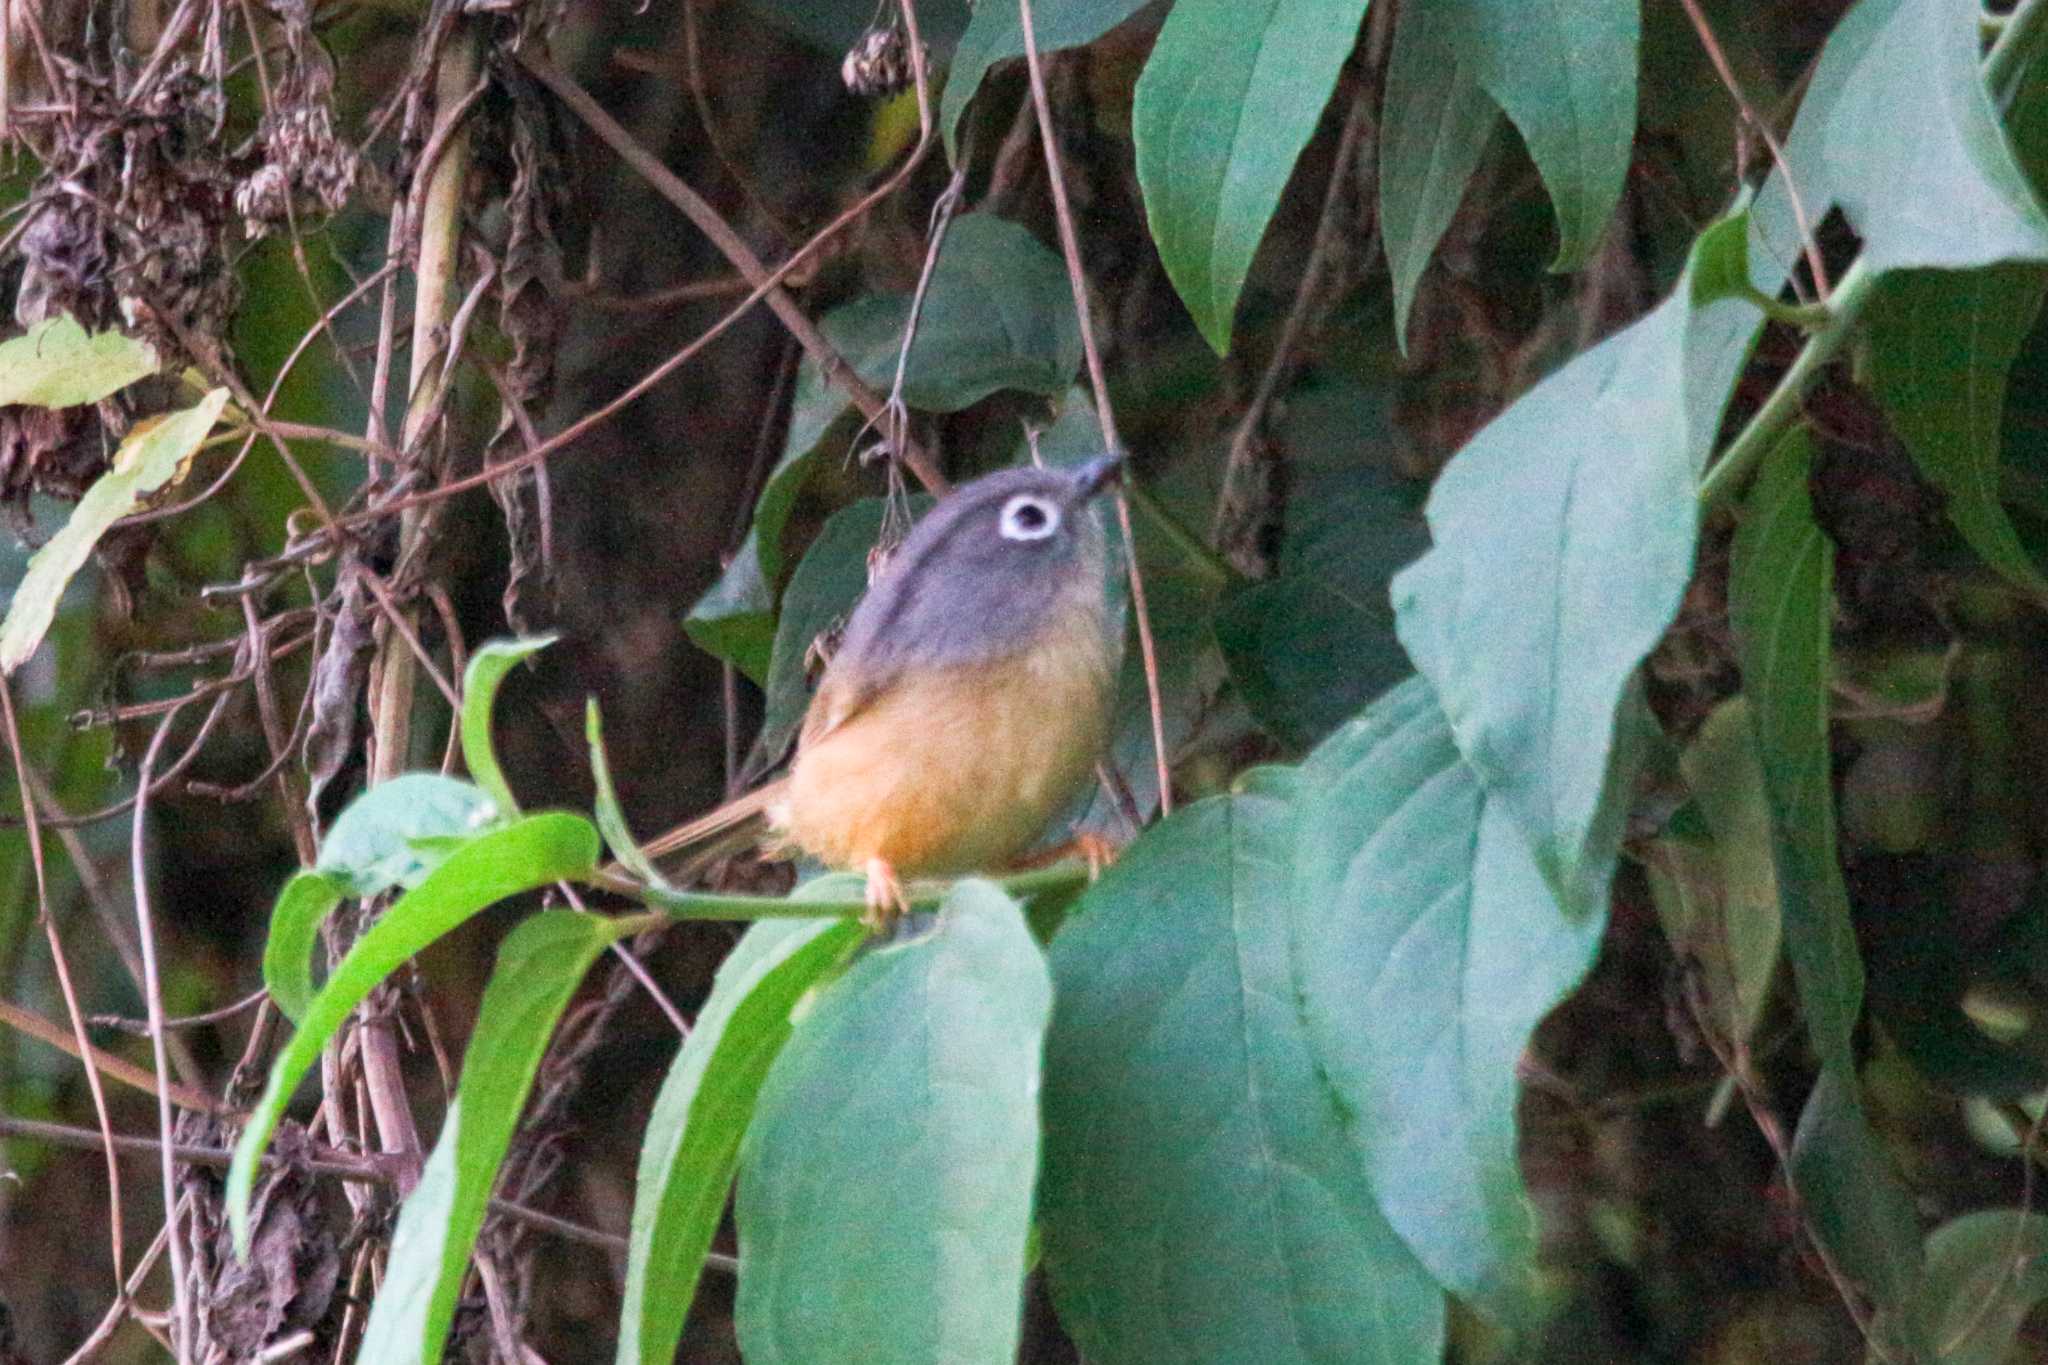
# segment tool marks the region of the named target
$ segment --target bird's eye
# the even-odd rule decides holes
[[[1050,536],[1059,526],[1059,510],[1051,501],[1037,495],[1019,494],[1004,505],[1000,521],[1000,532],[1004,538],[1015,541],[1038,541]]]

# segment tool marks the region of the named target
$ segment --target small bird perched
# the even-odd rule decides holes
[[[1119,457],[1105,456],[1073,469],[1014,468],[987,475],[952,492],[913,529],[856,608],[810,702],[789,774],[648,845],[655,857],[765,819],[773,840],[836,868],[865,873],[868,927],[878,929],[908,908],[901,877],[956,875],[999,868],[1021,856],[1088,778],[1105,745],[1117,658],[1105,601],[1106,542],[1087,504],[1121,470]]]

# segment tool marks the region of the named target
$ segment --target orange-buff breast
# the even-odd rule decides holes
[[[1031,845],[1089,777],[1103,746],[1107,721],[1108,661],[1102,645],[1035,649],[995,663],[935,670],[899,679],[843,723],[799,748],[785,801],[772,817],[788,840],[830,866],[859,869],[878,857],[906,876],[953,875],[999,869]]]

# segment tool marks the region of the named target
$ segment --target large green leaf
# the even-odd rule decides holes
[[[1286,771],[1264,770],[1238,795],[1201,801],[1151,829],[1092,887],[1053,944],[1057,1009],[1047,1043],[1042,1221],[1046,1267],[1059,1316],[1089,1359],[1103,1365],[1137,1362],[1425,1362],[1439,1359],[1444,1331],[1442,1295],[1375,1205],[1365,1172],[1346,1145],[1346,1115],[1323,1075],[1304,1028],[1290,971],[1295,803]]]
[[[928,936],[869,953],[817,996],[772,1065],[742,1146],[736,1211],[741,1265],[735,1316],[741,1349],[751,1365],[838,1360],[901,1362],[1008,1361],[1016,1354],[1032,1189],[1039,1147],[1037,1108],[1043,1033],[1051,1005],[1048,971],[1016,904],[987,882],[967,881],[953,888]]]
[[[2048,593],[2048,583],[2026,552],[2000,501],[2000,440],[2008,373],[2038,315],[2048,275],[2033,265],[2006,263],[1968,271],[1902,270],[1885,277],[1866,316],[1870,382],[1925,476],[1946,494],[1948,514],[1974,550],[2007,579],[2036,594]]]
[[[1559,915],[1520,837],[1462,760],[1426,683],[1416,679],[1393,691],[1323,743],[1302,766],[1293,888],[1270,911],[1293,920],[1294,970],[1309,1040],[1348,1118],[1344,1130],[1387,1217],[1439,1283],[1508,1319],[1525,1307],[1532,1282],[1534,1225],[1517,1168],[1515,1138],[1516,1064],[1535,1025],[1581,978],[1599,947],[1605,907],[1575,916]]]
[[[23,404],[55,408],[96,402],[157,370],[158,359],[151,345],[115,331],[88,334],[69,313],[39,322],[22,335],[0,344],[0,405]]]
[[[750,529],[732,560],[712,587],[693,606],[683,622],[685,632],[698,646],[714,656],[729,661],[758,685],[766,681],[775,627],[775,593],[764,571],[757,530]]]
[[[1420,510],[1420,485],[1393,477],[1373,461],[1374,445],[1392,434],[1384,400],[1353,384],[1336,384],[1293,396],[1280,438],[1293,452],[1280,553],[1272,577],[1231,587],[1217,615],[1215,629],[1233,678],[1260,724],[1289,746],[1303,751],[1360,710],[1368,701],[1413,671],[1395,636],[1388,585],[1395,572],[1428,547]]]
[[[1025,56],[1019,5],[1000,0],[977,5],[949,66],[940,109],[940,124],[951,159],[958,160],[958,124],[991,67],[1003,61]],[[1041,55],[1089,44],[1142,8],[1146,0],[1036,0],[1032,7],[1034,37]]]
[[[707,1251],[722,1217],[741,1142],[766,1073],[792,1031],[791,1016],[799,1001],[865,938],[861,928],[850,920],[791,920],[757,922],[721,964],[713,989],[655,1099],[640,1157],[617,1357],[619,1365],[673,1359]]]
[[[2014,1354],[2026,1318],[2048,1295],[2048,1217],[2015,1209],[1993,1209],[1952,1219],[1927,1237],[1919,1310],[1927,1340],[1937,1348],[1942,1365],[2001,1365],[2021,1357]]]
[[[138,423],[123,439],[108,468],[79,499],[67,521],[31,559],[0,623],[0,675],[11,674],[34,653],[54,619],[59,599],[102,535],[115,521],[135,510],[141,501],[180,475],[227,405],[228,391],[221,387],[210,392],[193,407]]]
[[[1809,225],[1816,226],[1830,204],[1839,205],[1863,240],[1862,262],[1872,272],[1923,266],[1957,268],[2048,256],[2048,222],[2035,202],[2000,128],[1981,73],[1977,0],[1862,0],[1839,22],[1821,53],[1785,151]],[[1775,175],[1758,199],[1757,218],[1764,254],[1782,263],[1798,259],[1799,247],[1782,175]]]
[[[1549,193],[1556,212],[1560,241],[1554,269],[1575,268],[1589,259],[1621,195],[1629,164],[1635,127],[1640,16],[1638,5],[1602,0],[1437,0],[1457,63],[1502,108],[1521,133]]]
[[[1314,131],[1356,37],[1367,0],[1180,0],[1169,12],[1136,88],[1132,115],[1137,167],[1151,231],[1164,267],[1202,334],[1220,355],[1228,350],[1236,305],[1261,240],[1299,155]]]
[[[1386,76],[1380,129],[1379,220],[1391,280],[1397,341],[1404,347],[1408,320],[1421,276],[1459,205],[1498,122],[1500,109],[1480,86],[1471,65],[1458,56],[1450,7],[1442,4],[1408,4],[1400,8]]]
[[[1463,756],[1511,810],[1560,902],[1579,913],[1604,900],[1637,756],[1618,718],[1637,687],[1637,666],[1670,625],[1692,572],[1697,528],[1696,481],[1761,315],[1754,305],[1719,293],[1739,283],[1746,222],[1738,212],[1703,232],[1675,293],[1649,315],[1557,371],[1480,432],[1444,469],[1426,506],[1435,547],[1393,581],[1399,636],[1410,657],[1435,688]]]
[[[1791,1148],[1791,1174],[1807,1224],[1843,1275],[1874,1301],[1899,1339],[1877,1345],[1891,1347],[1885,1358],[1925,1360],[1923,1322],[1909,1311],[1917,1299],[1923,1271],[1920,1230],[1910,1194],[1900,1182],[1860,1103],[1853,1073],[1830,1067],[1822,1071],[1801,1115]],[[1895,1354],[1903,1344],[1911,1354]]]
[[[1773,821],[1772,849],[1781,896],[1784,939],[1810,1033],[1824,1062],[1853,1074],[1851,1035],[1862,1005],[1863,975],[1838,858],[1828,728],[1828,679],[1831,648],[1833,544],[1815,523],[1807,486],[1813,445],[1803,429],[1794,429],[1766,459],[1748,499],[1734,545],[1730,582],[1730,613]]]
[[[382,1365],[422,1365],[440,1360],[495,1180],[559,1017],[594,959],[615,941],[639,927],[631,918],[609,919],[569,910],[550,910],[526,919],[506,938],[482,1000],[455,1097],[421,1181],[401,1207],[382,1287],[372,1306],[357,1359]]]
[[[227,1203],[238,1251],[247,1253],[249,1200],[256,1169],[276,1124],[297,1087],[354,1007],[406,960],[489,905],[520,892],[587,874],[595,867],[599,846],[597,831],[581,816],[545,812],[475,837],[458,848],[400,899],[359,939],[307,1006],[298,1030],[273,1063],[267,1085],[238,1142],[228,1181]]]

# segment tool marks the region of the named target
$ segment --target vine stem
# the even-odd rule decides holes
[[[1800,415],[1805,391],[1849,338],[1875,294],[1879,276],[1860,256],[1841,277],[1827,302],[1825,319],[1816,326],[1768,399],[1749,420],[1702,480],[1697,495],[1703,510],[1710,511],[1731,503],[1740,493],[1767,452]],[[2010,14],[1983,62],[1984,76],[1996,102],[2002,106],[2027,63],[2048,40],[2048,0],[2023,0]]]
[[[1069,279],[1105,453],[1120,454],[1124,450],[1115,423],[1103,362],[1093,331],[1088,287],[1055,136],[1041,58],[1036,39],[1031,0],[1018,0],[1030,91],[1043,148],[1056,223]],[[1126,550],[1126,563],[1145,679],[1155,759],[1160,815],[1171,816],[1173,809],[1170,766],[1165,739],[1158,661],[1132,524],[1127,478],[1116,487],[1115,503]]]
[[[474,23],[460,23],[449,36],[436,73],[435,125],[428,146],[439,149],[438,157],[425,163],[430,178],[421,199],[408,398],[400,445],[403,459],[419,463],[431,424],[445,410],[441,398],[448,379],[442,362],[445,332],[455,308],[464,187],[473,157],[467,120],[481,65],[481,36]],[[410,751],[410,724],[419,670],[413,650],[415,606],[392,602],[393,614],[379,644],[373,671],[371,785],[386,781],[404,770]],[[402,1057],[391,1021],[364,1016],[359,1023],[364,1081],[382,1150],[416,1160],[422,1146],[404,1086]],[[405,565],[419,552],[427,511],[414,506],[401,514],[398,563]],[[399,1180],[400,1194],[408,1194],[418,1174],[411,1162]]]

